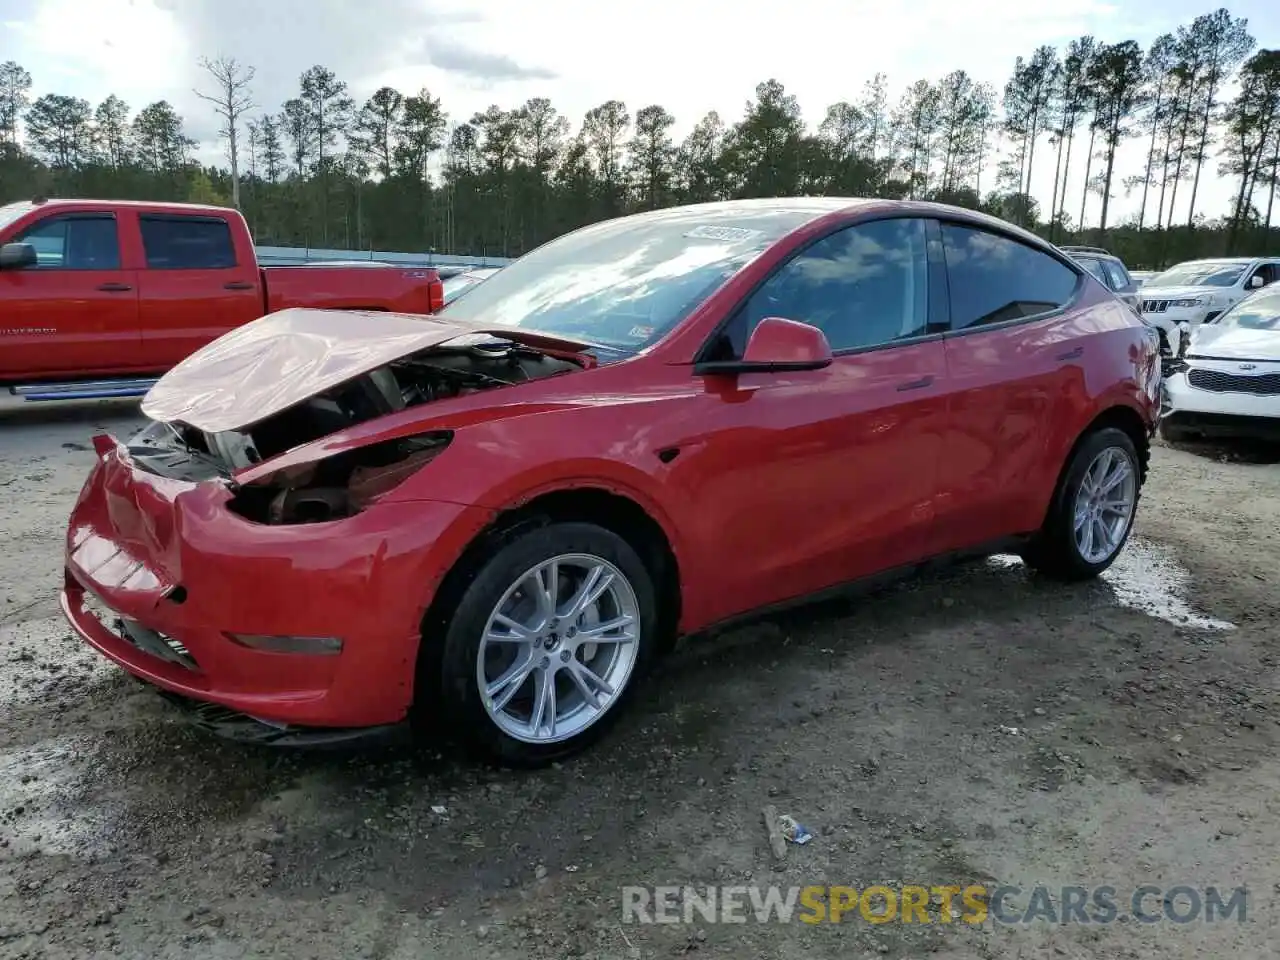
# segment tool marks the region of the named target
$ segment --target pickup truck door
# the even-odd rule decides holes
[[[138,219],[146,267],[139,272],[140,294],[139,304],[143,350],[149,364],[158,369],[167,369],[221,335],[264,314],[264,300],[259,270],[248,241],[237,243],[231,222],[217,215],[155,214],[143,213]]]
[[[52,214],[33,223],[7,240],[33,245],[39,259],[35,267],[0,270],[0,379],[17,382],[70,374],[83,375],[136,371],[141,368],[137,278],[136,271],[122,269],[119,223],[110,211]]]

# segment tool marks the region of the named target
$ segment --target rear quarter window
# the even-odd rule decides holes
[[[945,223],[941,226],[949,282],[952,329],[962,329],[1011,321],[1041,315],[1065,306],[1073,297],[1079,281],[1077,273],[1053,257],[1022,242],[978,228]]]
[[[223,219],[214,217],[144,216],[139,219],[148,269],[218,269],[236,267],[236,260],[230,225]]]

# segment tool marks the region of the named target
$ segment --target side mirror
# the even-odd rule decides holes
[[[26,243],[7,243],[0,247],[0,269],[21,269],[36,266],[38,261],[37,254],[34,246]]]
[[[1259,288],[1265,285],[1265,278],[1259,274],[1251,277],[1249,281],[1249,288],[1254,289]]]
[[[695,372],[701,374],[735,374],[739,373],[803,371],[820,369],[832,364],[833,354],[829,343],[822,330],[810,324],[778,317],[765,317],[758,323],[749,338],[741,360],[707,362],[696,365]]]

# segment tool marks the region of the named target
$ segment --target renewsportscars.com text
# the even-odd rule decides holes
[[[861,921],[873,924],[902,923],[1026,924],[1035,923],[1103,925],[1121,921],[1186,924],[1247,920],[1247,888],[1199,887],[1185,884],[1166,887],[1144,885],[1124,890],[1109,885],[1049,887],[1042,885],[1026,888],[1014,886],[905,885],[898,887],[875,885],[859,888],[838,885],[762,886],[631,886],[622,888],[623,923],[832,923]]]

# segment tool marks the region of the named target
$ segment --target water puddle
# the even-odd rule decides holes
[[[1167,547],[1139,538],[1131,538],[1116,562],[1100,576],[1113,592],[1119,604],[1178,626],[1207,630],[1235,630],[1233,623],[1208,616],[1194,609],[1186,598],[1191,579],[1190,573],[1178,560],[1175,553]],[[988,559],[993,566],[1010,567],[1022,565],[1020,558],[1012,555],[999,555]]]
[[[35,703],[69,687],[82,685],[110,674],[113,668],[105,658],[72,636],[66,623],[60,616],[0,626],[0,705],[18,705]]]

